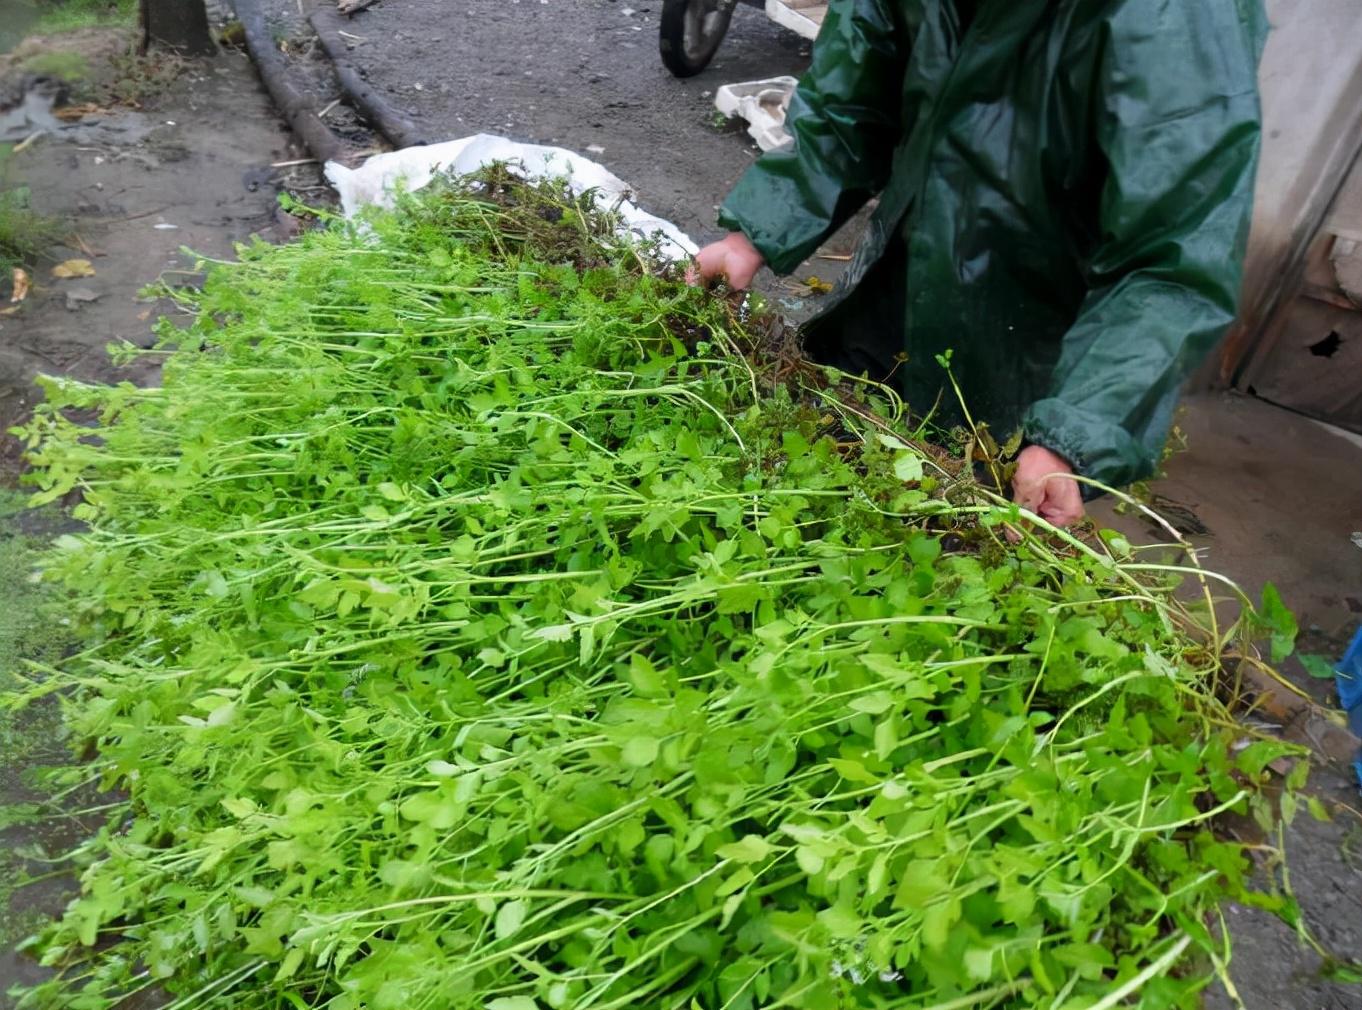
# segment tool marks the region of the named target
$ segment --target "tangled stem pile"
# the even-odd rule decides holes
[[[1258,805],[1258,773],[1282,749],[1268,741],[1234,752],[1238,731],[1214,697],[1219,642],[1193,633],[1162,576],[1125,560],[1128,546],[1035,535],[1012,547],[999,532],[1016,513],[915,441],[892,394],[757,351],[762,324],[666,274],[642,250],[614,240],[610,217],[558,192],[495,180],[436,188],[356,227],[338,222],[281,248],[254,246],[210,271],[188,331],[165,330],[163,385],[153,389],[47,381],[47,402],[24,432],[44,498],[79,489],[86,534],[61,540],[45,574],[64,584],[85,650],[36,680],[27,696],[62,690],[70,728],[88,752],[70,774],[98,777],[121,797],[105,828],[78,851],[83,893],[34,946],[60,973],[25,996],[30,1007],[97,1008],[158,985],[182,1008],[381,1010],[899,1008],[1189,1006],[1223,951],[1209,929],[1219,900],[1243,893],[1244,853],[1211,833],[1213,816]]]

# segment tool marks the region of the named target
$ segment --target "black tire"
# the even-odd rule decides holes
[[[664,0],[660,21],[659,45],[662,61],[674,76],[683,78],[697,75],[708,65],[722,42],[732,18],[736,0]]]

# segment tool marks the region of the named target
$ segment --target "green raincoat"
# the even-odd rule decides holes
[[[1160,458],[1180,385],[1235,318],[1261,129],[1255,70],[1266,26],[1259,0],[834,0],[787,116],[794,146],[764,155],[740,180],[722,208],[721,225],[744,232],[777,272],[790,272],[874,194],[880,201],[831,307],[809,326],[805,339],[813,356],[880,379],[893,373],[916,411],[954,408],[936,355],[948,349],[970,413],[1001,437],[1021,427],[1029,441],[1059,452],[1081,473],[1115,486],[1149,476]]]

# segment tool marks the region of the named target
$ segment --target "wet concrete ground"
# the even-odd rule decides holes
[[[1166,477],[1153,485],[1175,519],[1205,531],[1190,536],[1206,568],[1228,575],[1255,599],[1265,582],[1272,582],[1300,621],[1302,649],[1337,659],[1362,621],[1362,551],[1350,539],[1362,526],[1362,447],[1355,436],[1330,431],[1316,422],[1253,399],[1233,394],[1204,394],[1186,399],[1179,421],[1188,449],[1169,460]],[[1362,958],[1362,821],[1356,781],[1345,760],[1321,761],[1311,786],[1334,811],[1334,821],[1322,824],[1302,814],[1287,832],[1286,847],[1290,874],[1306,923],[1328,949],[1343,957]],[[1320,958],[1302,947],[1293,930],[1268,913],[1233,905],[1226,912],[1235,946],[1231,972],[1247,1010],[1360,1010],[1362,988],[1320,979]],[[1115,512],[1112,501],[1096,503],[1094,517],[1148,541],[1156,538],[1146,522]],[[1325,704],[1331,703],[1332,685],[1309,678],[1294,657],[1283,668],[1296,684]],[[1207,996],[1207,1010],[1229,1010],[1236,1004],[1219,988]],[[1317,747],[1307,728],[1299,739]]]
[[[479,0],[454,5],[438,0],[387,0],[352,18],[352,33],[359,37],[351,54],[373,83],[400,108],[418,117],[433,136],[450,139],[476,132],[497,132],[519,140],[562,145],[591,155],[635,187],[647,208],[702,238],[714,234],[714,207],[757,153],[745,136],[723,136],[713,123],[712,91],[722,83],[784,74],[807,64],[808,42],[770,22],[755,7],[739,6],[728,34],[711,67],[697,77],[679,81],[663,67],[658,54],[659,0]]]

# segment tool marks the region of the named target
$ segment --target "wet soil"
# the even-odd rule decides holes
[[[97,107],[78,121],[59,120],[44,112],[34,116],[30,145],[10,159],[8,184],[28,187],[35,211],[63,220],[68,236],[33,273],[33,287],[15,314],[0,316],[0,433],[32,409],[35,374],[64,374],[86,379],[148,379],[148,371],[112,371],[105,348],[112,343],[150,344],[155,320],[171,306],[142,292],[158,280],[173,285],[195,280],[195,256],[231,257],[234,245],[252,236],[283,237],[292,224],[278,215],[276,193],[286,180],[302,191],[317,185],[315,166],[272,167],[305,157],[275,115],[246,57],[230,50],[217,58],[190,63],[162,92],[138,104]],[[70,258],[88,259],[94,275],[58,280],[52,266]],[[84,32],[75,42],[52,40],[52,49],[106,45],[109,31],[100,36]],[[18,449],[14,440],[0,436],[0,459],[13,467]]]

